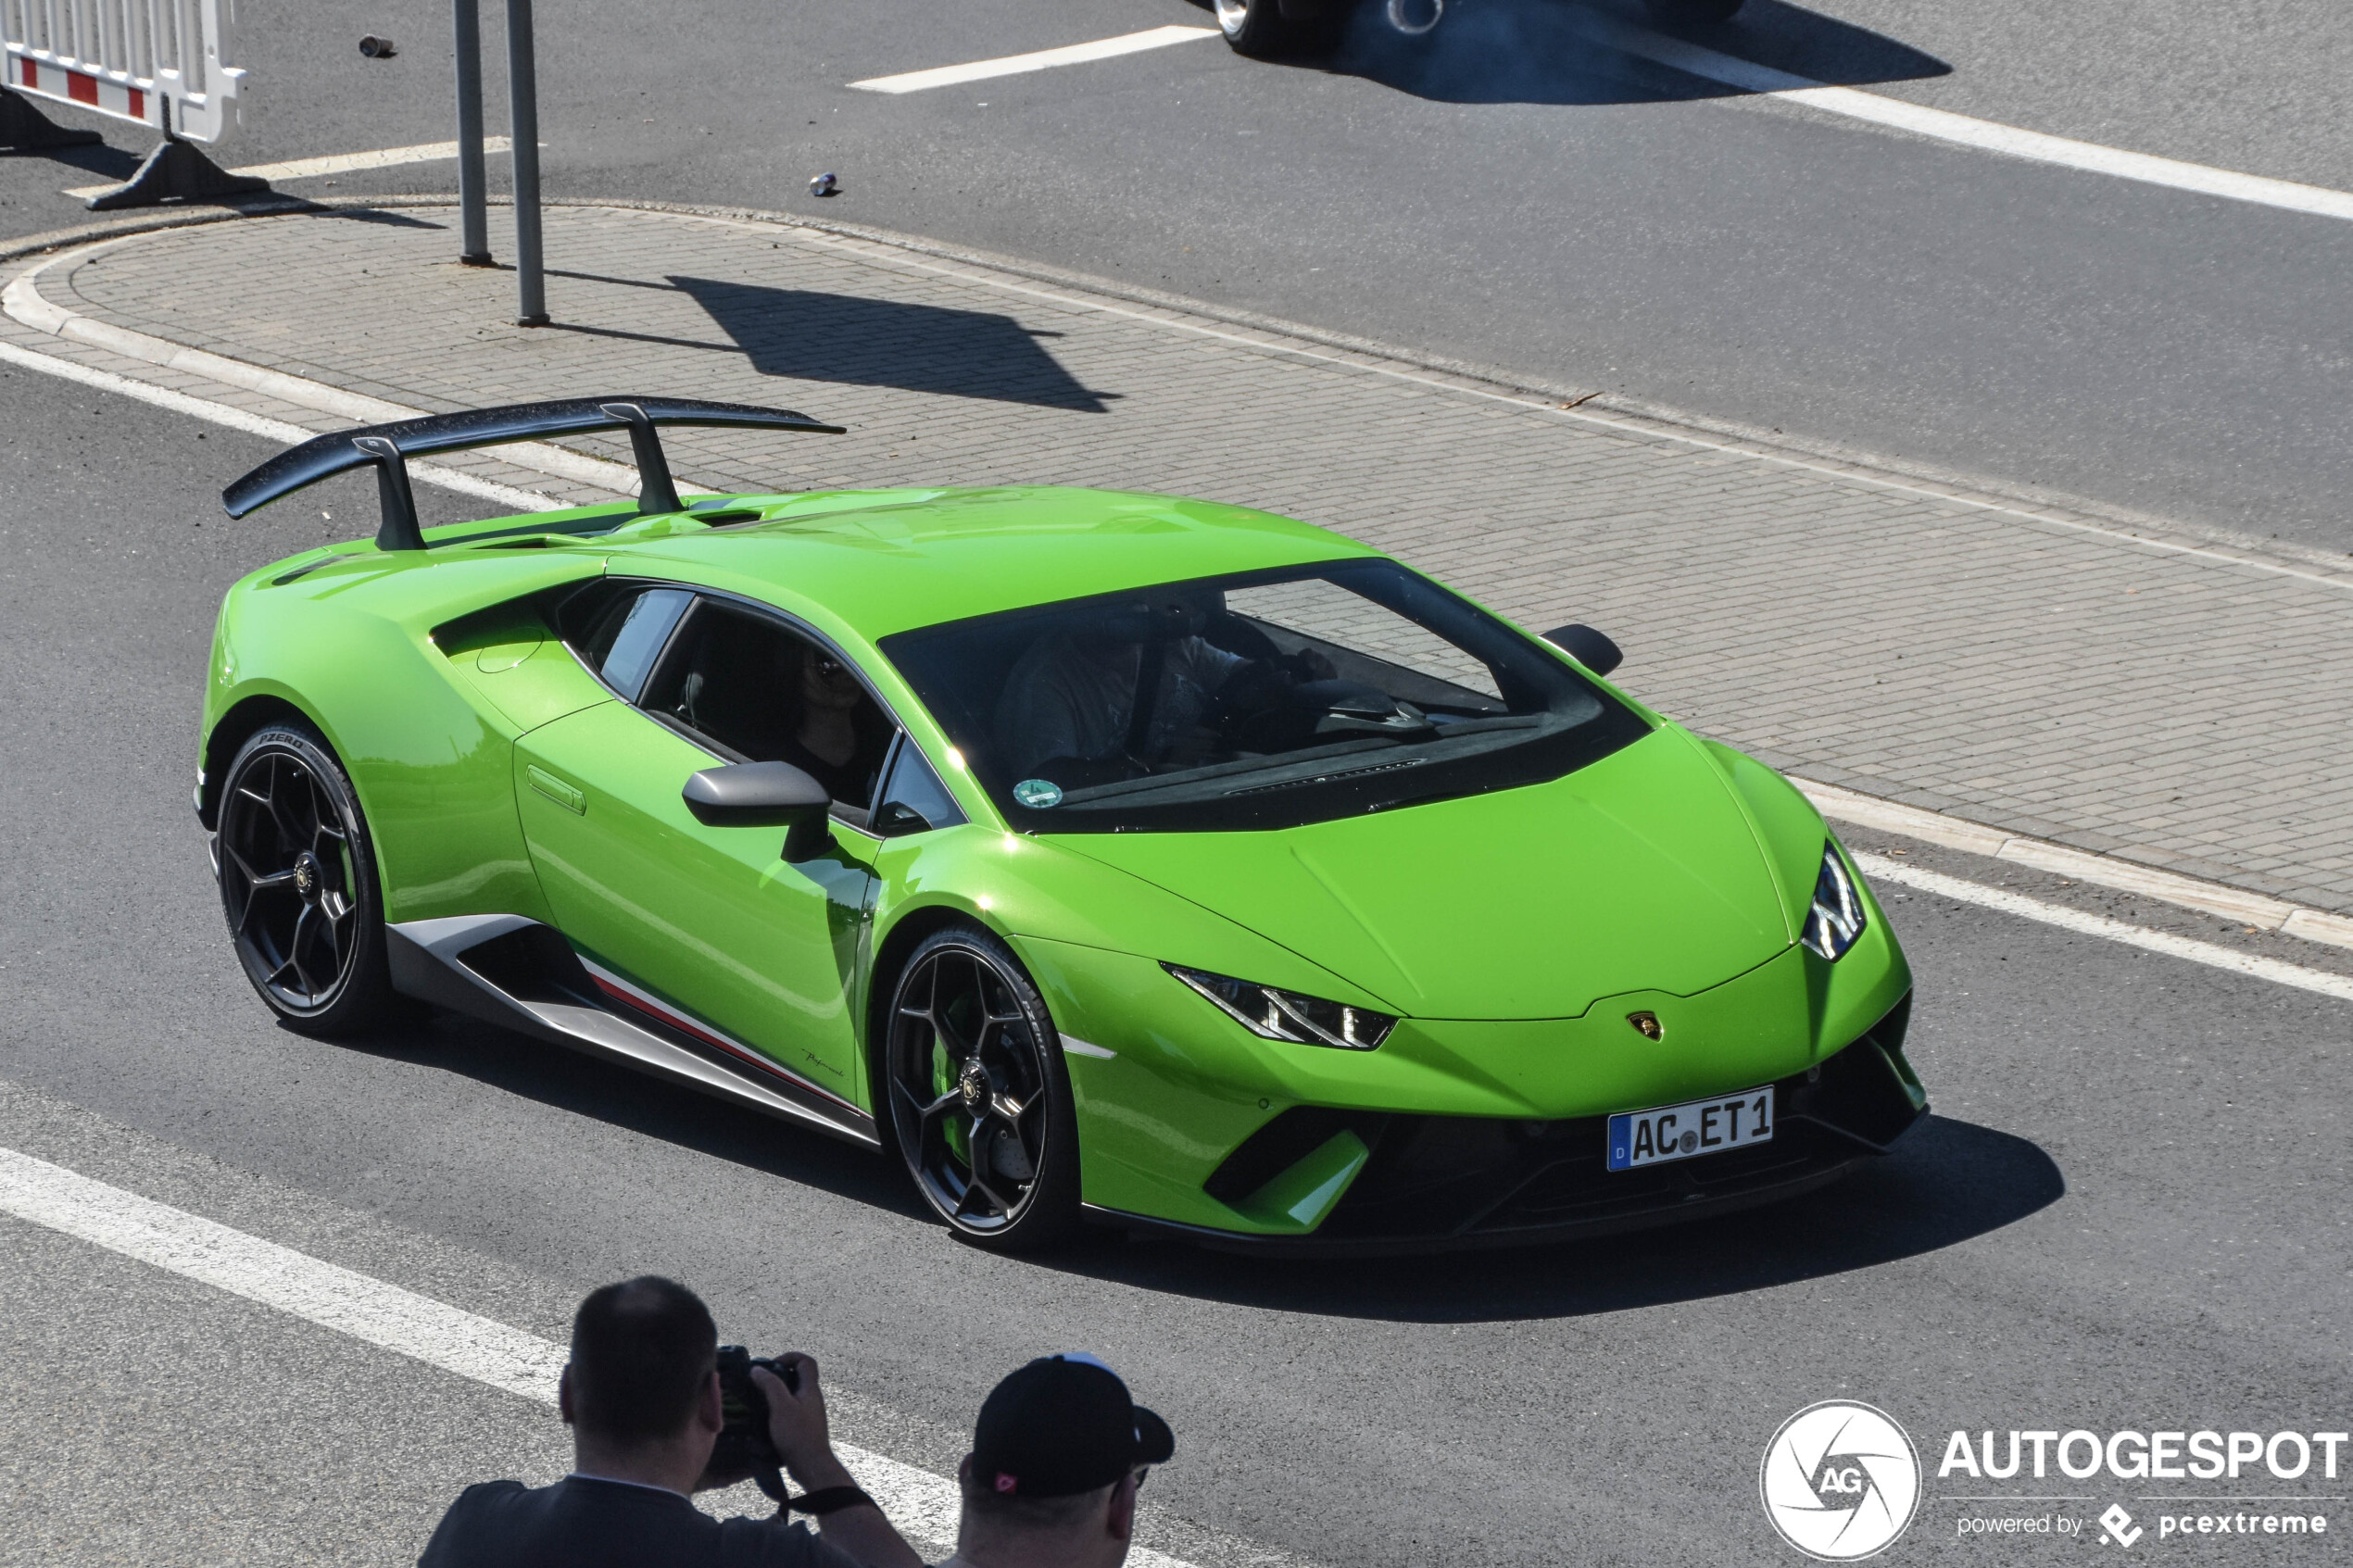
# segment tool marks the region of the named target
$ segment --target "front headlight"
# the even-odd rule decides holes
[[[1835,844],[1826,844],[1809,911],[1800,939],[1803,946],[1825,960],[1836,960],[1854,945],[1866,927],[1867,918],[1856,885]]]
[[[1370,1050],[1378,1047],[1398,1021],[1393,1016],[1164,962],[1163,968],[1254,1034],[1265,1038],[1347,1049]]]

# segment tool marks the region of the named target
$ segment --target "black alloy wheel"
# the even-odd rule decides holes
[[[350,781],[318,735],[290,725],[270,725],[253,735],[238,752],[223,783],[214,849],[224,911],[245,972],[266,1003],[287,1022],[307,1034],[350,1035],[385,1021],[391,1000],[379,891],[371,840]]]
[[[1066,1070],[1048,1010],[1012,952],[993,934],[962,923],[928,935],[908,958],[893,990],[887,1027],[887,1068],[892,1127],[904,1160],[927,1204],[961,1236],[1003,1251],[1032,1249],[1063,1240],[1076,1225],[1079,1198],[1076,1123]]]

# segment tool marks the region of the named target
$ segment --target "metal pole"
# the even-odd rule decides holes
[[[543,274],[535,71],[531,0],[507,0],[513,192],[519,299],[518,325],[534,326],[547,324]]]
[[[478,0],[453,0],[456,67],[459,157],[459,185],[461,208],[461,263],[485,267],[494,265],[486,232],[484,119]]]

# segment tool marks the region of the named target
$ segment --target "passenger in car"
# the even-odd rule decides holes
[[[1181,756],[1209,716],[1214,693],[1250,660],[1210,645],[1199,633],[1208,615],[1189,603],[1123,605],[1039,637],[1012,670],[998,707],[995,726],[999,743],[1016,774],[1038,773],[1071,786],[1131,776]]]
[[[878,767],[887,750],[890,732],[851,671],[832,655],[812,644],[799,643],[789,659],[789,709],[797,717],[778,749],[778,759],[802,769],[819,781],[837,802],[862,809],[871,802]]]

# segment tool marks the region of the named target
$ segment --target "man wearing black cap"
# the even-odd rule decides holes
[[[977,1421],[973,1451],[960,1468],[963,1499],[957,1553],[941,1568],[1117,1568],[1129,1551],[1138,1491],[1150,1467],[1165,1462],[1174,1452],[1174,1434],[1159,1415],[1134,1403],[1124,1382],[1099,1360],[1076,1353],[1035,1360],[1002,1380],[985,1401]]]

